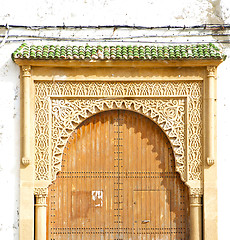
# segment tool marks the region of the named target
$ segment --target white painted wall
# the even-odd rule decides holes
[[[21,25],[64,25],[112,25],[116,24],[127,25],[157,26],[168,25],[190,25],[214,23],[230,23],[230,0],[154,0],[144,0],[140,1],[130,0],[41,0],[37,1],[31,0],[8,0],[2,2],[0,8],[0,24]],[[1,194],[0,201],[0,240],[18,240],[18,217],[19,195],[19,147],[20,141],[19,136],[19,67],[12,62],[10,55],[22,42],[8,42],[0,44],[0,190]],[[229,120],[230,116],[230,57],[219,66],[218,73],[218,162],[219,216],[219,240],[229,239],[229,217],[230,211],[228,183],[230,164],[229,150],[230,136]],[[230,37],[203,37],[202,33],[212,33],[211,31],[169,30],[136,30],[120,29],[81,30],[42,30],[10,29],[9,35],[31,34],[42,36],[81,38],[86,38],[86,42],[95,37],[119,37],[153,35],[166,35],[172,37],[162,38],[158,37],[146,38],[135,38],[130,40],[144,40],[154,42],[166,41],[170,43],[176,41],[182,42],[205,41],[230,40]],[[226,55],[230,56],[230,44],[221,45]],[[200,34],[200,37],[188,37],[184,34]],[[32,40],[28,43],[45,44],[45,40],[41,42]],[[0,27],[0,35],[4,35],[7,31]],[[73,42],[73,44],[85,44],[85,42]],[[230,30],[223,32],[230,34]],[[90,44],[98,44],[96,41]],[[0,37],[1,42],[4,37]]]

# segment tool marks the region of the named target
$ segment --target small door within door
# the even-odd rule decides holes
[[[188,190],[175,171],[173,151],[167,138],[161,129],[149,119],[137,113],[123,110],[115,110],[98,114],[86,120],[72,133],[63,151],[62,170],[57,174],[57,178],[49,188],[47,214],[47,240],[88,240],[131,240],[140,240],[164,239],[176,240],[181,239],[185,240],[189,238]]]
[[[135,235],[140,236],[146,236],[146,237],[163,235],[165,240],[170,239],[171,233],[170,204],[170,191],[152,190],[138,190],[133,192],[133,197],[134,203],[133,201],[134,215],[133,213],[134,227]]]

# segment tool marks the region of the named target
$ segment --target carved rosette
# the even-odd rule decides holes
[[[183,181],[193,180],[200,181],[202,178],[202,151],[201,147],[202,131],[201,117],[202,109],[202,82],[198,81],[176,82],[168,81],[156,81],[154,82],[53,82],[35,82],[35,145],[35,166],[36,180],[54,180],[61,167],[62,152],[67,139],[75,128],[83,121],[87,118],[101,111],[105,111],[115,109],[125,109],[138,112],[146,116],[156,122],[163,130],[168,137],[174,150],[176,165],[176,169],[180,174]],[[187,147],[188,151],[184,151]]]

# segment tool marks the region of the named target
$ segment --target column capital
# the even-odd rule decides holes
[[[189,200],[190,198],[190,239],[193,240],[199,240],[203,239],[202,236],[202,196],[201,192],[202,193],[200,188],[193,188],[191,192],[190,190]]]
[[[37,188],[35,192],[35,207],[45,207],[47,206],[46,201],[46,199],[48,195],[48,190],[47,188],[47,193],[45,189],[46,188]]]
[[[40,188],[35,188],[34,191],[34,195],[37,197],[47,197],[48,195],[48,188],[44,187],[45,188],[42,187]]]
[[[46,199],[48,195],[48,188],[44,187],[39,187],[34,189],[35,201],[35,240],[42,240],[46,239],[46,207],[47,209]]]
[[[202,207],[202,196],[200,195],[190,195],[190,207]]]
[[[208,72],[207,76],[210,77],[215,77],[215,73],[217,68],[216,66],[207,66],[207,72]]]
[[[202,197],[203,195],[203,188],[202,187],[198,188],[200,187],[190,187],[189,190],[189,196],[192,197]]]
[[[22,76],[25,77],[31,77],[31,66],[27,65],[23,65],[22,68]]]

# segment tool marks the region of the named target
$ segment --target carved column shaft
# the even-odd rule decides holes
[[[35,195],[35,240],[42,240],[46,239],[46,207],[47,209],[46,199],[48,194],[47,193],[47,189],[42,189],[42,193],[40,189],[34,193],[38,195]]]
[[[202,199],[200,195],[190,195],[190,240],[202,240]]]
[[[30,108],[31,110],[30,104],[30,100],[31,94],[30,90],[31,78],[31,67],[29,66],[22,66],[22,73],[23,71],[22,78],[22,109],[21,113],[22,127],[22,162],[25,166],[26,165],[30,164],[31,160],[30,151],[30,130],[31,132],[30,123]]]

